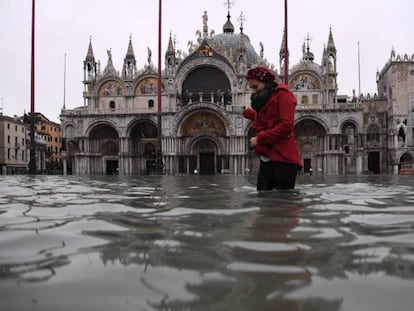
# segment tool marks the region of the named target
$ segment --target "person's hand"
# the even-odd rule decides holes
[[[250,140],[250,147],[252,147],[252,148],[256,146],[257,146],[257,137],[255,136],[256,137],[251,137]]]
[[[254,120],[255,116],[255,111],[249,107],[244,107],[243,116],[248,119],[253,120]]]

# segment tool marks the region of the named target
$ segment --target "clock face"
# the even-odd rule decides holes
[[[319,81],[313,75],[307,74],[302,74],[294,78],[291,84],[293,90],[309,90],[320,89]]]

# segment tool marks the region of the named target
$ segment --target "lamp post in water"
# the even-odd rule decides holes
[[[36,168],[36,162],[35,139],[35,56],[34,58],[35,52],[35,0],[32,0],[32,21],[31,44],[31,98],[30,121],[30,150],[29,171],[31,174],[35,174],[37,169]]]

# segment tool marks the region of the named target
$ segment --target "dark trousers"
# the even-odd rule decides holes
[[[293,189],[295,186],[296,177],[298,169],[298,166],[295,164],[269,161],[269,162],[260,161],[260,165],[257,184],[257,191],[263,190],[282,189]]]

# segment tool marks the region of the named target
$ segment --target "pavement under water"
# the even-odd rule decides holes
[[[411,310],[413,305],[414,279],[414,180],[413,176],[387,175],[335,176],[299,175],[295,190],[258,193],[255,188],[255,177],[226,175],[194,176],[138,176],[132,177],[110,176],[81,177],[71,176],[0,176],[0,310],[270,310],[298,311],[365,310]]]

